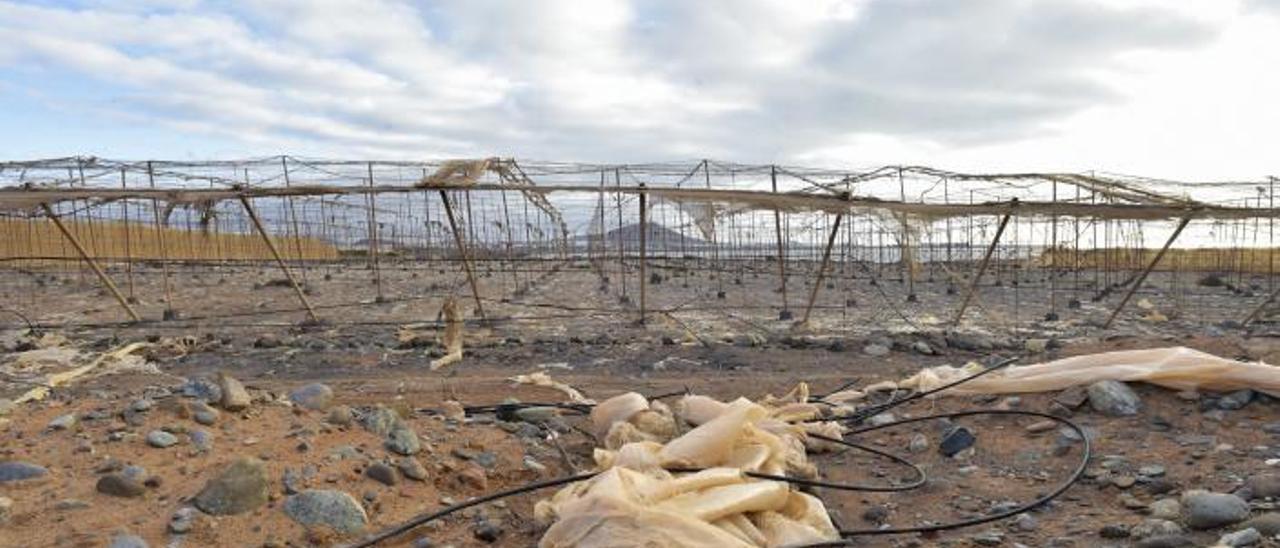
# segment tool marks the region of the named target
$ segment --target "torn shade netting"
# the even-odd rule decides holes
[[[993,394],[1055,391],[1105,380],[1145,382],[1176,390],[1229,391],[1251,389],[1280,398],[1280,368],[1261,362],[1245,362],[1228,359],[1185,347],[1153,349],[1118,351],[1078,356],[1027,366],[1013,366],[944,391],[939,394]],[[927,368],[897,384],[898,388],[926,391],[969,376],[980,370],[981,366],[971,364],[964,367],[943,366]]]

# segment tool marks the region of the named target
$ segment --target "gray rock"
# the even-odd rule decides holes
[[[967,427],[959,426],[952,429],[945,434],[939,445],[939,452],[947,457],[951,457],[968,448],[974,445],[976,441],[976,437]]]
[[[207,402],[220,402],[222,398],[222,391],[220,385],[211,379],[203,377],[197,377],[186,380],[188,381],[181,387],[181,391],[184,396]]]
[[[1228,494],[1201,492],[1191,492],[1184,495],[1182,500],[1184,517],[1184,521],[1188,527],[1199,530],[1216,528],[1241,522],[1250,517],[1250,509],[1247,502],[1237,496]]]
[[[1280,497],[1280,474],[1260,474],[1251,476],[1245,481],[1243,492],[1248,499],[1274,498]]]
[[[190,407],[193,418],[197,423],[208,426],[216,423],[220,416],[220,412],[206,403],[201,401],[196,401]]]
[[[352,424],[353,420],[353,414],[351,408],[345,405],[340,405],[332,407],[325,421],[338,426],[348,426]]]
[[[500,526],[486,519],[484,519],[475,524],[472,531],[474,537],[486,543],[494,543],[501,537],[504,532]]]
[[[249,394],[241,382],[226,373],[219,373],[219,385],[222,393],[221,406],[230,411],[239,411],[249,407],[252,400]]]
[[[242,456],[221,472],[217,477],[210,479],[193,500],[195,506],[204,512],[213,515],[234,515],[254,510],[267,502],[269,486],[264,463],[260,460]]]
[[[402,421],[398,414],[392,409],[379,405],[361,417],[361,425],[367,430],[379,436],[387,437],[395,429],[402,426]]]
[[[1182,509],[1181,503],[1177,500],[1172,498],[1167,498],[1152,502],[1148,507],[1151,517],[1156,519],[1169,520],[1175,520],[1181,517]]]
[[[148,476],[147,471],[144,467],[135,465],[128,465],[123,468],[120,473],[130,479],[137,481],[144,481]]]
[[[122,474],[108,474],[101,477],[96,484],[96,490],[101,493],[112,496],[130,498],[142,496],[146,490],[145,486],[140,482],[130,478]]]
[[[8,461],[6,462],[0,462],[0,484],[6,483],[39,479],[48,475],[48,470],[41,466],[19,461]]]
[[[892,349],[885,345],[874,343],[866,345],[863,349],[863,353],[869,356],[876,357],[883,357],[889,355]]]
[[[184,534],[191,531],[198,516],[196,509],[189,507],[181,507],[171,516],[168,528],[171,533],[178,534]]]
[[[192,431],[188,434],[193,445],[196,450],[202,453],[208,452],[213,449],[214,441],[213,435],[208,431],[196,429]]]
[[[1181,535],[1185,532],[1182,527],[1174,521],[1158,519],[1147,519],[1135,526],[1131,530],[1132,536],[1136,538],[1142,538]]]
[[[922,453],[928,449],[929,443],[927,437],[922,433],[915,433],[911,438],[908,445],[908,452],[917,454]]]
[[[1003,532],[998,530],[991,530],[971,536],[970,539],[974,544],[982,546],[998,546],[1003,543],[1005,536]]]
[[[1035,531],[1038,527],[1038,521],[1029,513],[1023,513],[1017,515],[1013,520],[1013,527],[1019,531],[1028,532]]]
[[[1134,548],[1184,548],[1197,546],[1193,540],[1182,534],[1174,534],[1172,535],[1161,535],[1146,538],[1134,544]]]
[[[1255,399],[1256,394],[1253,390],[1247,389],[1243,389],[1223,395],[1217,402],[1217,408],[1224,410],[1237,410],[1246,406]]]
[[[926,355],[933,355],[937,352],[927,343],[923,341],[914,341],[911,346],[912,350],[919,354]]]
[[[404,476],[410,479],[418,481],[424,481],[428,479],[429,474],[425,467],[416,458],[409,456],[401,458],[398,464],[398,468]]]
[[[77,421],[75,415],[69,413],[57,417],[48,423],[47,429],[52,430],[66,430],[74,427]]]
[[[1138,473],[1141,476],[1151,478],[1164,476],[1166,472],[1166,468],[1161,465],[1147,465],[1139,468]]]
[[[420,452],[422,448],[421,443],[416,433],[406,425],[402,424],[391,431],[384,443],[386,448],[398,454],[408,456]]]
[[[374,463],[365,469],[365,475],[372,479],[389,486],[393,486],[397,484],[399,480],[396,469],[383,463]]]
[[[149,446],[160,448],[166,448],[178,444],[178,438],[172,434],[161,430],[154,430],[147,433],[146,440]]]
[[[1280,534],[1280,513],[1270,512],[1252,518],[1244,523],[1243,526],[1255,529],[1265,537],[1270,538]]]
[[[968,351],[988,351],[993,350],[996,346],[996,341],[989,335],[980,332],[964,331],[956,331],[945,334],[945,340],[948,346],[961,350]]]
[[[882,426],[896,422],[896,418],[892,413],[886,412],[882,412],[867,419],[866,421],[869,426]]]
[[[289,395],[289,399],[296,405],[307,409],[316,410],[326,410],[331,406],[333,397],[333,392],[331,388],[324,384],[320,383],[312,383],[293,390]]]
[[[1251,546],[1262,541],[1262,535],[1255,529],[1251,528],[1247,528],[1242,530],[1227,534],[1220,537],[1218,544],[1223,546],[1238,547]]]
[[[141,413],[149,411],[154,405],[154,401],[144,398],[133,401],[129,406],[132,411]]]
[[[130,534],[119,534],[112,538],[108,548],[149,548],[148,543],[140,537]]]
[[[343,533],[354,533],[362,530],[369,519],[358,501],[346,493],[334,490],[308,490],[288,498],[283,506],[284,513],[295,521],[305,526],[316,525],[325,525]]]
[[[6,398],[0,398],[0,417],[6,416],[11,413],[17,404],[13,400]]]
[[[1137,414],[1141,408],[1141,401],[1136,393],[1126,384],[1118,381],[1106,380],[1092,384],[1087,388],[1088,400],[1094,410],[1105,415],[1114,416],[1128,416]]]
[[[546,406],[535,406],[533,407],[521,408],[515,411],[515,416],[522,421],[534,424],[542,424],[554,420],[559,417],[560,413],[558,408]]]

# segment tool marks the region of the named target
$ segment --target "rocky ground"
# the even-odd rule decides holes
[[[294,329],[262,334],[203,326],[183,332],[159,328],[67,330],[41,340],[21,331],[5,334],[6,362],[41,346],[79,349],[86,357],[134,342],[146,342],[145,367],[95,372],[56,389],[43,401],[0,406],[0,546],[296,546],[341,544],[466,498],[588,468],[595,442],[577,428],[581,419],[540,410],[513,415],[474,414],[460,419],[446,402],[477,406],[507,401],[558,402],[565,396],[549,388],[512,385],[508,376],[542,370],[599,400],[630,389],[652,395],[688,390],[725,399],[779,394],[804,380],[819,393],[855,380],[860,385],[902,378],[924,367],[1018,355],[1028,362],[1108,350],[1186,345],[1224,356],[1280,362],[1280,339],[1221,331],[1174,336],[996,336],[979,332],[888,332],[835,336],[719,332],[698,338],[654,326],[578,336],[552,334],[529,336],[497,331],[470,332],[466,359],[445,371],[429,372],[425,364],[440,351],[433,331],[407,335],[393,326],[353,326]],[[1271,513],[1280,493],[1280,406],[1271,397],[1247,391],[1229,394],[1178,393],[1150,386],[1110,384],[1050,394],[941,398],[893,410],[898,419],[945,411],[990,408],[1029,409],[1067,416],[1083,426],[1094,441],[1094,455],[1082,480],[1050,505],[1014,519],[927,536],[861,537],[867,546],[1130,546],[1279,545],[1280,513]],[[974,417],[951,425],[926,422],[862,435],[859,440],[907,456],[928,471],[927,486],[900,494],[818,491],[842,529],[870,529],[940,523],[987,515],[1043,494],[1068,477],[1081,455],[1079,439],[1031,418]],[[388,546],[531,546],[541,534],[530,508],[544,493],[528,494],[468,510],[399,537]],[[853,452],[814,456],[825,478],[876,484],[907,477],[890,463]],[[8,370],[0,395],[12,399],[31,388],[29,378]],[[952,438],[957,425],[974,434],[971,444]]]

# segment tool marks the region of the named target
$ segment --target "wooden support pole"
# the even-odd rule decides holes
[[[646,321],[646,296],[647,280],[646,276],[647,246],[647,193],[641,192],[638,197],[639,205],[639,226],[640,230],[639,239],[639,302],[640,318],[639,322],[642,326]],[[639,183],[641,188],[645,187],[645,183]]]
[[[836,217],[827,241],[814,285],[812,290],[804,313],[802,318],[796,325],[803,325],[807,324],[812,310],[815,304],[817,296],[822,284],[825,273],[828,267],[832,248],[836,239],[844,214],[840,213]]]
[[[1194,216],[1190,214],[1182,218],[1174,231],[1161,249],[1133,283],[1129,290],[1121,301],[1113,311],[1103,326],[1104,329],[1109,328],[1132,297],[1144,282],[1150,273],[1163,257],[1172,244]]]
[[[299,299],[307,311],[308,316],[311,321],[318,321],[318,317],[303,290],[293,275],[286,262],[281,255],[275,244],[270,238],[258,216],[247,198],[242,195],[239,199],[274,259],[276,260]]]
[[[788,307],[786,261],[786,256],[780,210],[775,208],[774,213],[777,253],[778,258],[781,289],[782,308],[779,318],[786,321],[792,317]],[[771,165],[771,178],[772,192],[777,193],[777,169],[775,165]]]
[[[446,190],[439,190],[447,217],[464,269],[469,284],[471,288],[477,312],[483,321],[487,319],[484,312],[479,290],[468,255],[468,252],[458,228],[454,212]]]
[[[964,314],[976,291],[980,280],[989,265],[992,256],[1005,229],[1012,215],[1011,213],[1006,213],[1001,220],[999,224],[995,235],[987,249],[976,273],[971,281],[960,306],[952,322],[952,325],[958,325]]]
[[[66,239],[75,249],[113,296],[124,309],[133,321],[141,321],[140,317],[110,278],[90,255],[76,237],[62,222],[47,203],[42,203],[41,206],[47,215]]]

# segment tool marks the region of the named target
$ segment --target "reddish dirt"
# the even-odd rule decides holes
[[[106,441],[110,431],[127,426],[117,415],[150,386],[175,386],[173,377],[133,374],[94,378],[57,391],[49,401],[19,407],[0,428],[0,460],[24,460],[48,467],[50,478],[0,490],[15,502],[11,523],[0,528],[2,546],[103,546],[114,533],[126,530],[162,547],[176,537],[165,531],[170,515],[236,456],[255,456],[265,461],[272,481],[272,501],[250,514],[202,518],[183,546],[329,545],[354,540],[328,532],[307,531],[283,515],[284,469],[315,465],[319,472],[309,487],[342,490],[359,499],[371,491],[369,532],[441,507],[441,498],[457,500],[569,472],[564,457],[554,443],[542,443],[533,449],[485,419],[451,428],[438,418],[416,413],[409,422],[431,449],[418,456],[432,473],[427,483],[404,480],[390,488],[363,476],[361,461],[328,459],[334,448],[349,445],[375,461],[391,457],[376,437],[358,426],[334,427],[324,423],[325,415],[262,402],[239,414],[225,412],[213,431],[217,444],[210,454],[195,454],[188,441],[164,450],[147,446],[143,438],[152,428],[197,428],[162,398],[123,442]],[[424,351],[341,346],[341,340],[376,337],[349,330],[327,336],[332,345],[318,350],[307,345],[315,334],[289,335],[278,348],[254,348],[249,339],[238,338],[161,364],[164,374],[186,377],[225,369],[244,381],[255,394],[278,393],[317,379],[333,386],[337,403],[358,406],[382,405],[430,409],[451,398],[473,405],[498,403],[511,396],[526,401],[560,401],[563,396],[549,389],[512,386],[505,378],[550,362],[567,362],[573,370],[549,369],[553,376],[601,399],[628,389],[655,395],[684,389],[723,398],[783,393],[800,380],[821,392],[857,378],[862,384],[905,376],[925,366],[961,362],[981,356],[958,352],[933,357],[896,352],[885,358],[814,348],[665,345],[652,338],[627,339],[613,344],[539,343],[481,345],[446,373],[428,373]],[[861,436],[859,440],[909,457],[928,471],[930,484],[918,490],[891,494],[818,491],[842,528],[875,528],[862,517],[870,506],[883,505],[893,526],[949,521],[984,513],[996,501],[1026,501],[1060,483],[1080,457],[1079,445],[1061,457],[1052,453],[1056,431],[1032,436],[1023,429],[1030,419],[964,418],[979,438],[973,455],[951,460],[937,454],[938,428],[930,422]],[[1280,420],[1280,406],[1266,398],[1218,420],[1170,391],[1140,385],[1145,407],[1136,417],[1106,418],[1082,408],[1073,419],[1099,433],[1089,476],[1097,476],[1102,456],[1124,456],[1131,466],[1162,464],[1174,489],[1231,490],[1250,474],[1266,471],[1278,444],[1260,426]],[[930,536],[868,537],[861,545],[966,544],[970,536],[993,528],[1006,531],[1005,545],[1047,546],[1052,539],[1073,538],[1077,547],[1114,543],[1097,536],[1102,525],[1139,523],[1144,511],[1125,508],[1123,495],[1146,503],[1158,498],[1147,484],[1120,490],[1105,477],[1086,478],[1046,509],[1033,513],[1039,525],[1032,531],[1013,531],[1008,521]],[[398,538],[387,545],[400,546],[426,535],[439,545],[487,546],[471,534],[474,517],[479,511],[502,523],[505,531],[495,546],[531,546],[541,533],[532,520],[531,503],[550,492],[523,496],[450,518]],[[1177,340],[1126,338],[1076,343],[1033,360],[1117,349],[1185,345],[1226,356],[1246,355],[1250,346],[1235,338],[1188,337]],[[142,466],[162,481],[140,498],[124,500],[95,492],[95,468],[108,458]],[[906,475],[889,463],[853,453],[814,456],[826,479],[876,484]],[[451,453],[458,447],[496,453],[486,491],[460,484],[451,469],[467,465]],[[1009,404],[1001,398],[958,397],[919,402],[894,412],[898,417]],[[110,418],[82,422],[70,431],[45,432],[49,420],[66,413],[82,414],[105,409]],[[590,463],[590,439],[572,432],[559,443],[575,464]],[[1046,411],[1053,394],[1023,395],[1015,408]],[[908,441],[917,430],[930,438],[931,450],[908,456]],[[672,355],[694,360],[656,372],[650,365]],[[526,453],[549,468],[543,477],[520,466]],[[1179,445],[1183,435],[1213,436],[1209,445]],[[68,510],[56,507],[67,498],[88,502],[89,508]],[[1209,545],[1222,531],[1197,533],[1196,541]],[[92,444],[91,452],[76,449],[83,439]]]

